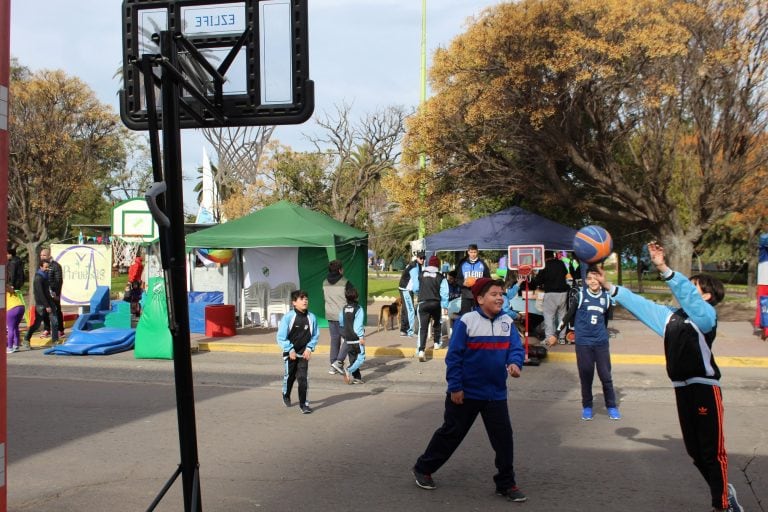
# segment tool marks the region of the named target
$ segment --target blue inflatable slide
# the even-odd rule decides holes
[[[43,354],[66,355],[106,355],[125,351],[133,349],[135,340],[135,330],[131,328],[130,305],[123,301],[115,301],[111,303],[109,298],[110,288],[106,286],[98,286],[90,302],[90,313],[80,315],[73,326],[66,342],[46,350]]]

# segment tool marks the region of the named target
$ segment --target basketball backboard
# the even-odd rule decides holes
[[[534,270],[539,270],[543,268],[545,264],[544,255],[544,245],[512,245],[508,247],[507,268],[510,270],[518,270],[520,266],[524,265],[529,266]]]
[[[307,9],[307,0],[123,0],[123,89],[121,93],[121,116],[125,125],[134,130],[147,130],[149,124],[143,75],[138,65],[144,55],[160,55],[158,35],[163,30],[177,35],[179,63],[182,75],[215,106],[222,115],[219,119],[186,88],[182,90],[182,101],[196,112],[198,118],[181,108],[180,113],[180,128],[296,124],[308,120],[314,109],[314,88],[309,76]],[[158,82],[163,72],[158,64],[152,69],[156,79],[156,102],[161,97]],[[217,88],[216,75],[224,78]],[[158,104],[159,115],[162,116],[162,105]]]
[[[153,219],[147,203],[145,199],[135,198],[120,203],[113,208],[112,215],[112,236],[118,237],[126,242],[142,244],[151,243],[155,241],[159,238],[159,230],[157,225]]]

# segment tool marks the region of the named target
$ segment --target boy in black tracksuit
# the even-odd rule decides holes
[[[282,397],[285,407],[291,407],[291,393],[294,382],[298,379],[298,390],[300,411],[304,414],[312,413],[307,397],[308,385],[308,367],[309,361],[319,339],[319,332],[316,318],[314,314],[308,311],[308,294],[302,290],[296,290],[291,293],[291,300],[293,309],[283,316],[280,322],[277,333],[277,342],[283,351],[284,371],[282,390]]]
[[[724,287],[720,281],[707,275],[694,275],[689,281],[684,275],[672,271],[665,263],[664,249],[652,241],[647,245],[651,259],[681,306],[677,309],[654,303],[622,287],[610,285],[601,271],[597,279],[611,296],[647,326],[663,336],[667,373],[674,387],[679,420],[686,449],[710,488],[711,502],[715,511],[741,511],[733,485],[728,483],[727,470],[727,455],[724,444],[722,395],[719,382],[720,373],[711,350],[716,335],[717,317],[714,306],[724,299]]]
[[[442,338],[441,320],[443,311],[448,308],[448,283],[444,276],[438,271],[439,259],[435,256],[430,256],[428,263],[419,277],[419,318],[420,322],[419,339],[417,354],[421,362],[426,361],[425,350],[430,318],[433,323],[434,349],[442,349],[441,336]]]

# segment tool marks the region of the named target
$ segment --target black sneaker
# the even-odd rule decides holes
[[[516,485],[508,489],[497,489],[496,492],[497,495],[505,497],[508,501],[517,502],[526,502],[527,498],[520,490]]]
[[[283,403],[285,406],[286,407],[290,407],[291,405],[291,400],[289,396],[284,394],[282,396]]]
[[[302,414],[310,414],[314,411],[308,406],[310,405],[303,404],[300,409]]]
[[[431,476],[431,474],[425,474],[419,472],[414,468],[412,472],[415,478],[416,483],[420,488],[428,490],[432,490],[436,489],[436,485]]]

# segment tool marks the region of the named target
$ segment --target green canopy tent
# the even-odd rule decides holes
[[[326,278],[329,260],[339,259],[343,262],[344,276],[357,287],[364,310],[367,293],[367,262],[368,234],[333,219],[324,214],[304,208],[286,201],[281,201],[248,215],[186,236],[186,245],[189,250],[196,248],[233,248],[241,250],[241,259],[248,249],[259,249],[260,254],[269,254],[273,248],[275,256],[271,262],[276,265],[285,259],[286,250],[295,247],[299,286],[309,294],[310,310],[316,315],[321,326],[327,327],[324,311],[323,282]],[[242,287],[245,276],[238,280]],[[265,276],[270,271],[265,268]]]

